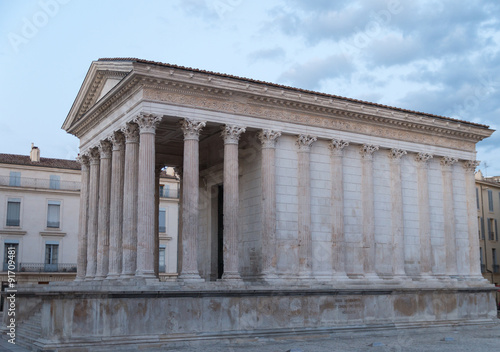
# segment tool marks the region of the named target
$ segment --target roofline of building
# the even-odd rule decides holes
[[[263,81],[227,74],[199,69],[171,64],[135,58],[99,58],[98,61],[118,61],[139,63],[183,70],[187,71],[214,75],[220,77],[234,79],[240,81],[245,81],[250,83],[254,83],[304,93],[342,100],[348,102],[359,103],[396,111],[401,112],[421,115],[470,125],[477,127],[488,129],[490,126],[444,116],[427,113],[411,110],[396,107],[355,99],[309,90]]]

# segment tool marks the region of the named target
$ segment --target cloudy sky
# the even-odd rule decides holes
[[[487,124],[497,130],[500,106],[500,4],[497,0],[467,1],[445,0],[265,0],[193,0],[135,1],[60,0],[16,1],[0,0],[0,153],[29,154],[31,142],[40,147],[43,157],[74,158],[78,151],[78,140],[60,129],[92,61],[102,57],[134,57],[209,70],[267,81]],[[478,145],[478,160],[482,160],[481,169],[489,175],[500,175],[500,131]]]

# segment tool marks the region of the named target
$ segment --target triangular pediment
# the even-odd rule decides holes
[[[123,61],[121,62],[110,62],[94,61],[92,63],[68,115],[62,127],[66,131],[70,130],[72,126],[78,122],[85,114],[91,108],[111,90],[133,69],[132,62]]]

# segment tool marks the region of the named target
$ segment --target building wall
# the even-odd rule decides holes
[[[479,171],[476,175],[476,186],[478,199],[475,200],[478,207],[478,218],[479,228],[478,235],[480,240],[481,262],[482,271],[484,278],[498,286],[500,286],[500,207],[500,183],[493,179],[489,180],[484,178]],[[487,223],[489,219],[493,219],[493,224],[491,231],[493,234],[493,240],[491,240],[488,231],[488,225]],[[491,212],[489,206],[488,191],[491,191],[493,204],[493,209]],[[496,267],[493,258],[493,250],[496,250]],[[497,306],[500,301],[500,293],[497,293]],[[495,220],[497,224],[496,229],[494,225]],[[483,225],[480,224],[482,219]]]
[[[19,272],[15,275],[18,281],[44,282],[58,280],[73,280],[76,269],[79,203],[79,193],[80,171],[76,170],[5,164],[0,164],[0,176],[4,182],[0,186],[0,242],[1,246],[0,259],[5,263],[4,248],[6,242],[18,241],[19,245],[17,260],[19,266]],[[46,243],[53,244],[58,244],[58,264],[64,264],[58,267],[58,272],[48,272],[44,270]],[[20,226],[7,226],[7,203],[9,198],[21,198]],[[48,201],[60,201],[60,228],[53,228],[47,227],[47,221]],[[10,186],[8,182],[11,171],[20,172],[21,178],[21,187]],[[50,175],[56,175],[60,177],[60,189],[50,189]],[[2,271],[1,280],[5,282],[7,278],[7,273]]]

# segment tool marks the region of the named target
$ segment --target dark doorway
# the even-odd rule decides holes
[[[223,185],[218,185],[217,208],[217,222],[218,226],[217,231],[217,278],[221,279],[224,272],[223,248],[224,245],[223,240]]]

